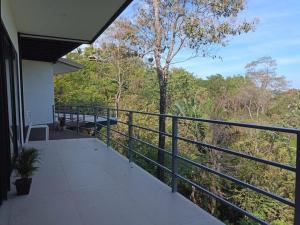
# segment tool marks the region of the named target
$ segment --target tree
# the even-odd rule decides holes
[[[277,91],[281,91],[286,89],[287,87],[287,82],[285,77],[277,75],[276,70],[277,62],[269,56],[265,56],[258,59],[249,63],[245,66],[246,72],[246,77],[250,79],[255,85],[258,88],[262,90]]]
[[[288,82],[284,76],[277,75],[276,70],[277,61],[269,57],[262,57],[258,59],[249,63],[245,66],[246,72],[246,78],[248,81],[248,85],[241,87],[240,94],[237,98],[238,98],[240,103],[247,109],[249,116],[253,121],[258,122],[260,118],[260,114],[264,114],[266,111],[271,99],[273,98],[275,94],[281,92],[287,88]]]
[[[113,74],[112,81],[116,84],[115,103],[115,108],[119,109],[120,102],[123,95],[123,92],[129,77],[133,70],[133,68],[136,68],[139,61],[136,57],[136,55],[123,45],[113,43],[105,42],[100,45],[99,51],[99,60],[109,65],[110,67],[110,71],[108,71],[109,75]],[[117,117],[118,115],[118,110],[117,111]]]
[[[126,41],[140,56],[146,57],[154,61],[156,71],[159,84],[159,92],[160,96],[159,107],[159,113],[163,115],[167,112],[167,88],[169,77],[170,66],[175,63],[175,58],[182,49],[192,49],[192,55],[185,60],[198,56],[209,57],[215,57],[212,47],[219,46],[225,46],[229,36],[233,36],[253,30],[256,21],[237,21],[238,14],[245,8],[245,0],[233,0],[229,1],[219,0],[143,0],[136,10],[137,14],[133,20],[119,20],[115,25],[115,31],[119,32],[118,38]],[[165,117],[160,115],[159,122],[159,148],[165,149],[165,136],[161,133],[165,133]],[[158,151],[158,162],[164,165],[164,151]],[[163,181],[163,170],[158,168],[157,176]]]

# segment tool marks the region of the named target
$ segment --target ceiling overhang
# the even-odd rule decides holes
[[[19,35],[19,42],[20,54],[22,59],[42,61],[51,62],[56,62],[58,59],[79,46],[80,46],[81,43],[70,41],[57,40],[41,38],[29,37],[25,37],[21,35]]]
[[[70,0],[11,0],[10,2],[19,35],[20,47],[21,56],[27,59],[47,61],[55,61],[77,47],[82,44],[89,44],[95,41],[131,2],[132,0]]]
[[[55,64],[54,63],[53,70],[53,74],[55,75],[62,74],[66,73],[75,72],[83,68],[83,65],[77,63],[71,60],[64,58],[59,58]]]

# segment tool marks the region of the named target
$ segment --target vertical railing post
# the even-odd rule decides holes
[[[59,123],[60,113],[60,108],[59,106],[57,110],[58,121]]]
[[[77,131],[77,135],[79,132],[79,107],[76,107],[76,116],[77,116],[76,121]],[[73,118],[72,119],[73,121]]]
[[[110,145],[110,110],[111,109],[107,108],[107,132],[106,139],[107,147],[111,146]]]
[[[70,119],[72,122],[74,118],[73,117],[74,111],[73,110],[73,106],[71,106],[70,113]]]
[[[300,132],[297,132],[297,136],[296,155],[296,175],[295,192],[295,209],[294,224],[296,225],[300,225]]]
[[[133,138],[133,113],[131,110],[128,115],[128,155],[129,163],[133,162],[132,161],[132,150],[131,152],[133,145],[132,147],[133,142],[131,141],[133,141],[132,136]]]
[[[53,116],[52,114],[53,118],[53,125],[55,125],[55,105],[52,105],[52,110]]]
[[[95,138],[97,135],[96,136],[97,132],[97,111],[96,107],[93,108],[94,114],[94,134]]]
[[[178,118],[175,116],[173,116],[172,119],[172,185],[172,192],[177,192],[177,159],[178,149],[177,145],[178,127]]]
[[[64,106],[64,110],[63,115],[66,120],[66,106]]]

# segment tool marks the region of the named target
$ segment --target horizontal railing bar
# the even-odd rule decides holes
[[[110,140],[119,145],[126,149],[130,148],[129,147],[111,138],[110,139]]]
[[[290,133],[297,134],[300,130],[298,129],[292,128],[288,128],[273,126],[265,125],[261,125],[250,123],[233,122],[229,121],[215,120],[200,118],[186,117],[176,116],[178,119],[183,120],[181,119],[188,120],[199,122],[213,123],[214,124],[225,125],[241,127],[248,128],[263,130],[273,131],[286,133]]]
[[[219,150],[224,152],[252,160],[274,166],[284,169],[289,170],[295,172],[297,168],[279,163],[267,160],[266,160],[256,157],[241,153],[225,148],[212,145],[201,142],[193,141],[189,139],[181,137],[178,137],[179,140],[181,140],[189,142],[194,144],[201,145],[206,147],[216,149],[214,150]],[[153,132],[162,134],[169,137],[173,137],[170,134],[149,128],[144,127],[137,125],[131,125],[134,127],[146,130]],[[188,119],[198,119],[196,118],[192,118],[188,117],[187,118]],[[187,117],[183,117],[181,117],[175,116],[178,118],[185,118]],[[225,121],[219,121],[223,123]],[[122,110],[122,111],[126,111],[126,110]],[[131,110],[127,110],[129,112]]]
[[[102,132],[97,130],[96,133],[100,133]],[[87,128],[90,129],[95,129],[93,128]],[[107,127],[105,127],[103,128],[107,129]]]
[[[172,135],[164,132],[161,132],[157,130],[149,128],[143,127],[138,125],[134,125],[134,124],[131,126],[138,128],[146,130],[152,132],[164,135],[170,137],[172,137]]]
[[[74,107],[77,108],[75,107],[86,108],[108,108],[106,107],[105,107],[97,105],[93,106],[94,105],[55,105],[56,110],[58,108],[70,107]]]
[[[128,135],[121,132],[117,130],[110,128],[110,130],[115,132],[116,133],[117,133],[126,137],[130,137]]]
[[[132,152],[147,160],[148,161],[152,162],[152,163],[161,168],[170,173],[172,173],[172,171],[168,168],[160,164],[146,156],[136,151],[131,149]]]
[[[122,122],[124,121],[117,120],[117,122],[123,124],[128,125],[128,123],[126,122]]]
[[[212,124],[228,125],[241,127],[250,128],[264,130],[276,131],[286,133],[291,133],[295,134],[300,133],[299,129],[292,128],[288,128],[273,126],[265,125],[261,125],[250,123],[233,122],[229,121],[214,120],[210,119],[198,118],[191,117],[181,116],[166,114],[153,113],[136,111],[137,110],[130,110],[118,109],[118,111],[131,112],[139,114],[143,114],[150,115],[168,117],[170,118],[175,117],[179,119],[183,119],[201,122],[214,123]],[[109,109],[115,110],[117,110],[113,108]]]
[[[72,112],[66,111],[61,111],[57,112],[57,111],[54,113],[58,114],[58,113],[62,114],[66,114],[66,116],[70,115],[70,114],[74,116],[78,115],[77,114],[77,112],[76,111]],[[81,117],[88,115],[92,116],[96,115],[92,112],[90,113],[84,113],[80,112],[79,115]],[[106,119],[108,118],[104,115],[98,114],[96,114],[97,118],[102,118]],[[76,120],[75,117],[74,120]],[[68,119],[67,117],[66,119]]]
[[[97,115],[96,113],[96,117],[99,118],[107,119],[107,116],[105,115]],[[99,123],[97,120],[97,125]],[[91,115],[94,116],[94,114]]]
[[[86,127],[83,125],[79,125],[79,128],[82,129],[94,129],[94,127]],[[106,129],[106,125],[98,124],[97,125],[97,126],[101,126],[101,128],[105,127]],[[75,118],[73,121],[69,120],[72,122],[77,122],[77,121]],[[68,128],[67,128],[65,129],[72,130]],[[75,124],[74,127],[77,127]],[[79,122],[81,122],[80,120]]]
[[[264,225],[268,225],[270,224],[266,222],[257,217],[245,210],[228,201],[213,193],[209,191],[203,187],[197,184],[182,176],[178,174],[176,174],[176,177],[186,182],[195,187],[199,190],[206,193],[208,195],[218,200],[224,204],[247,216],[248,217],[257,222]]]
[[[108,126],[104,124],[97,123],[97,126],[101,126],[102,129],[103,127],[106,128]]]
[[[93,128],[82,127],[84,126],[79,126],[79,129],[88,130]]]
[[[161,114],[155,113],[145,112],[141,112],[133,110],[129,110],[119,109],[118,110],[114,108],[110,108],[111,110],[123,112],[129,112],[141,114],[147,115],[158,116],[163,115]]]
[[[96,134],[101,134],[99,135],[106,138],[107,137],[104,133],[103,135],[102,133],[97,131]]]
[[[184,181],[189,183],[193,186],[209,195],[214,198],[229,206],[242,213],[248,217],[260,223],[261,224],[268,225],[268,223],[256,217],[250,213],[243,209],[218,196],[202,187],[201,186],[178,174],[175,174],[177,178],[184,180]],[[172,171],[168,168],[162,165],[140,153],[134,150],[130,150],[141,157],[165,170],[170,173],[172,173]]]
[[[182,160],[197,167],[201,168],[211,173],[215,174],[231,181],[238,184],[253,190],[257,192],[265,195],[269,197],[279,201],[285,204],[290,206],[295,207],[295,203],[291,201],[281,197],[273,194],[262,189],[256,187],[250,184],[246,183],[228,175],[218,172],[210,168],[203,165],[190,160],[180,156],[177,156],[177,158]],[[154,148],[159,149],[168,154],[171,155],[171,153],[165,150],[161,149],[156,146],[142,140],[135,138],[132,137],[132,139],[140,142]]]
[[[157,116],[161,116],[170,118],[175,117],[181,120],[183,119],[187,120],[210,123],[224,125],[236,126],[241,127],[257,129],[264,130],[274,131],[286,133],[291,133],[295,134],[300,133],[299,129],[292,128],[288,128],[273,126],[265,125],[261,125],[250,123],[233,122],[229,121],[215,120],[202,118],[198,118],[182,116],[173,115],[167,114],[163,114],[146,112],[142,112],[134,110],[130,110],[118,109],[108,107],[96,106],[91,106],[89,107],[96,108],[102,108],[104,109],[109,108],[110,110],[124,112],[131,112],[139,114],[150,115]],[[86,108],[89,106],[83,106]]]
[[[107,134],[101,134],[101,131],[96,131],[96,133],[103,135],[107,136],[105,135]],[[93,129],[92,127],[91,129]]]
[[[137,138],[133,137],[130,137],[134,140],[137,141],[149,146],[161,151],[170,155],[172,155],[172,153],[156,146],[152,144]]]
[[[237,152],[230,149],[213,145],[197,141],[195,141],[182,137],[178,136],[177,139],[180,140],[185,141],[196,145],[200,145],[209,148],[219,151],[225,152],[226,153],[244,158],[258,162],[266,164],[294,172],[296,172],[296,168],[291,166],[268,160],[267,160],[253,156],[248,155],[243,153]]]
[[[242,153],[237,152],[230,149],[225,148],[201,142],[195,141],[182,137],[176,137],[180,140],[195,144],[214,149],[220,151],[226,152],[226,153],[230,154],[244,158],[274,166],[279,168],[284,169],[295,172],[296,170],[296,168],[288,165],[286,165],[272,161],[252,156]],[[164,132],[161,132],[157,130],[137,125],[132,125],[132,126],[137,128],[146,130],[152,132],[157,133],[170,137],[172,137],[172,135]],[[183,117],[173,116],[174,117],[181,118],[185,118],[187,117]],[[188,117],[186,118],[188,119],[194,119],[192,118]],[[127,110],[127,113],[128,112],[132,111],[131,110]],[[219,121],[223,123],[225,121]],[[126,111],[126,110],[122,110],[122,111]],[[197,119],[198,118],[194,118],[195,119]],[[211,121],[213,120],[208,120]]]
[[[295,207],[295,203],[289,200],[276,195],[272,193],[266,191],[253,185],[247,183],[233,177],[214,170],[202,164],[200,164],[191,160],[188,159],[181,156],[175,156],[179,159],[199,168],[203,169],[209,172],[214,174],[231,181],[235,183],[248,188],[255,191],[256,192],[260,193],[285,204],[290,206]]]

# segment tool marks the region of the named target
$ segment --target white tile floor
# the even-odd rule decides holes
[[[38,173],[34,176],[31,193],[27,196],[19,197],[12,195],[0,210],[0,225],[208,225],[218,225],[222,223],[177,193],[172,193],[170,188],[134,164],[130,165],[127,160],[112,149],[107,149],[105,145],[96,139],[70,139],[68,140],[53,140],[48,143],[42,142],[31,142],[30,145],[40,149],[42,162]]]

